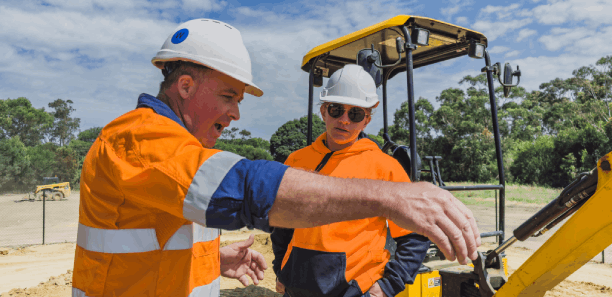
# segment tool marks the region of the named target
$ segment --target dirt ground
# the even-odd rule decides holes
[[[38,244],[42,244],[43,216],[43,201],[35,201],[23,200],[24,194],[9,194],[7,195],[0,195],[0,247]],[[52,243],[75,242],[78,223],[79,195],[79,191],[73,191],[70,196],[59,201],[45,201],[45,244]]]
[[[51,245],[0,250],[0,291],[6,291],[0,297],[22,297],[26,296],[41,297],[57,297],[70,296],[72,281],[72,271],[64,268],[67,266],[71,268],[74,254],[74,244],[55,244]],[[222,246],[245,239],[252,233],[256,234],[255,241],[252,248],[263,253],[269,268],[263,281],[257,286],[251,285],[247,287],[242,286],[237,280],[222,278],[221,283],[221,297],[280,297],[281,295],[274,292],[275,276],[271,271],[273,256],[269,235],[255,231],[237,231],[222,235]],[[549,292],[545,296],[549,297],[574,296],[612,296],[612,288],[609,282],[612,278],[612,265],[607,264],[589,263],[576,273]],[[518,247],[511,247],[507,252],[511,272],[519,266],[530,255],[531,251],[527,249]],[[45,278],[46,282],[41,282],[37,285],[19,285],[26,279],[31,283],[36,283],[42,277],[42,273],[36,274],[36,270],[40,272],[46,271],[55,276]],[[483,249],[491,248],[491,244],[484,244]],[[63,270],[65,273],[52,271]]]
[[[39,235],[43,228],[36,229],[38,225],[42,225],[42,202],[18,202],[23,195],[0,195],[0,297],[19,297],[23,296],[46,297],[70,296],[75,243],[66,243],[26,246],[28,240],[40,243]],[[546,294],[547,297],[576,296],[612,296],[612,251],[610,247],[606,251],[606,264],[601,264],[601,254]],[[257,286],[244,287],[236,280],[222,278],[221,285],[222,290],[221,295],[225,297],[258,296],[275,297],[281,295],[274,292],[275,276],[271,270],[273,257],[269,236],[261,231],[242,230],[230,232],[224,231],[221,238],[222,245],[246,239],[252,233],[256,234],[256,239],[252,248],[262,253],[266,259],[269,268],[263,281]],[[78,192],[64,201],[47,201],[47,230],[52,232],[47,235],[47,240],[56,239],[56,242],[75,241],[78,216]],[[525,242],[519,242],[506,251],[510,272],[517,268],[554,232],[550,232],[541,238],[531,239]],[[529,204],[508,203],[506,210],[506,229],[508,234],[522,222],[537,211],[541,206]],[[481,232],[493,231],[495,227],[495,212],[490,206],[476,205],[468,205],[476,217]],[[487,250],[494,246],[493,238],[486,238],[481,249]]]

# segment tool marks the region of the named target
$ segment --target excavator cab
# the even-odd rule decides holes
[[[488,40],[483,34],[469,29],[429,18],[405,15],[399,15],[392,18],[313,48],[303,58],[301,69],[309,73],[308,131],[307,138],[308,146],[313,142],[312,127],[314,87],[322,87],[324,77],[328,78],[336,71],[348,64],[358,64],[371,74],[377,86],[382,86],[383,125],[384,129],[382,150],[395,158],[403,167],[412,181],[419,181],[422,173],[429,174],[433,183],[449,191],[499,190],[499,199],[495,231],[483,233],[480,237],[496,237],[499,243],[504,242],[505,204],[505,184],[503,163],[497,113],[497,105],[493,84],[495,75],[503,86],[506,94],[519,82],[513,83],[514,77],[520,78],[520,70],[513,71],[508,63],[503,70],[500,63],[492,64],[487,48]],[[484,60],[482,71],[486,73],[489,88],[489,94],[499,176],[499,182],[492,185],[458,186],[446,186],[441,177],[438,165],[443,156],[426,156],[422,158],[417,154],[416,137],[413,69],[468,55],[477,60]],[[396,144],[388,135],[388,113],[387,82],[401,72],[407,72],[407,98],[409,106],[410,141],[408,146]],[[457,273],[451,266],[459,265],[448,262],[436,246],[432,245],[427,257],[425,265],[420,271],[413,285],[409,285],[399,296],[442,296],[442,287],[452,282],[444,280],[443,273],[452,274],[446,279],[460,280],[452,275]],[[500,279],[497,283],[500,287],[507,278],[507,270],[503,266],[506,262],[501,253],[498,270]],[[422,162],[429,166],[428,171],[422,168]]]
[[[315,47],[303,57],[301,69],[309,73],[308,129],[307,144],[312,144],[313,88],[322,86],[324,77],[329,77],[347,64],[359,64],[372,75],[377,86],[382,86],[384,142],[382,149],[398,160],[413,181],[419,181],[421,173],[430,174],[433,183],[449,191],[499,190],[499,200],[496,196],[496,231],[482,233],[480,237],[496,237],[499,245],[493,250],[479,253],[478,259],[467,265],[448,262],[434,245],[412,284],[397,296],[489,297],[494,296],[541,296],[579,268],[612,243],[612,186],[612,152],[602,157],[594,170],[581,174],[556,198],[516,229],[511,237],[505,241],[505,181],[495,94],[493,85],[495,75],[507,97],[512,87],[519,85],[521,73],[519,69],[514,70],[507,62],[502,68],[501,63],[492,64],[487,48],[488,44],[487,38],[479,32],[425,17],[401,15],[395,17]],[[498,183],[490,185],[460,186],[446,186],[440,175],[438,164],[443,156],[418,156],[416,146],[413,69],[466,55],[475,59],[484,59],[484,67],[480,70],[486,73],[487,79],[499,177]],[[407,72],[407,98],[409,106],[410,142],[408,146],[396,144],[388,135],[387,116],[387,81],[403,71]],[[509,278],[504,251],[514,243],[540,235],[567,219],[564,225],[521,266]],[[421,163],[429,164],[429,171],[421,168]]]

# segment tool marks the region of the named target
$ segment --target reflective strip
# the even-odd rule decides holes
[[[189,296],[190,297],[216,297],[220,296],[220,277],[219,277],[209,284],[197,287],[193,289]],[[72,297],[88,297],[85,292],[77,288],[72,287]]]
[[[72,290],[72,297],[87,297],[87,296],[84,291],[81,290],[73,287]]]
[[[196,223],[194,223],[193,226],[193,243],[211,241],[219,237],[219,229],[209,228],[207,228]]]
[[[85,226],[79,222],[77,238],[77,245],[89,251],[105,253],[132,253],[145,252],[159,250],[160,248],[156,235],[155,229],[102,229]]]
[[[222,151],[211,156],[201,165],[194,177],[184,200],[183,216],[187,219],[200,224],[206,227],[206,211],[211,198],[227,174],[236,163],[244,158],[233,153]]]
[[[179,250],[190,249],[193,244],[193,223],[188,225],[184,225],[179,228],[172,236],[167,242],[165,246],[164,245],[164,250]]]
[[[209,284],[201,286],[194,288],[189,296],[190,297],[216,297],[220,296],[220,277],[219,277]]]

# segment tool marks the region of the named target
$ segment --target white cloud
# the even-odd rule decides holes
[[[533,14],[537,19],[539,23],[550,25],[558,25],[570,21],[584,21],[591,25],[608,24],[612,24],[612,18],[610,18],[610,13],[612,10],[612,1],[606,0],[592,0],[588,1],[580,0],[574,0],[556,1],[549,0],[547,4],[538,6],[533,9]]]
[[[519,31],[518,36],[516,39],[517,42],[519,42],[533,35],[537,34],[537,31],[535,30],[525,28]]]
[[[489,53],[502,53],[507,51],[511,49],[509,47],[501,46],[495,46],[488,50]]]
[[[495,6],[487,5],[485,8],[481,9],[480,14],[481,17],[488,17],[492,15],[492,14],[496,14],[497,19],[505,19],[513,15],[513,11],[519,8],[520,4],[516,3],[508,6]]]
[[[475,2],[472,0],[450,0],[450,6],[445,7],[440,9],[440,13],[444,16],[445,16],[447,20],[451,20],[453,16],[457,14],[462,11],[462,9],[466,7],[470,6]]]
[[[207,0],[183,0],[183,9],[186,10],[191,10],[214,11],[218,11],[224,8],[227,4],[225,1]]]
[[[594,32],[584,27],[579,28],[553,28],[550,35],[544,35],[538,39],[544,45],[546,49],[552,51],[556,51],[567,46],[577,46],[582,47],[579,41],[584,38],[588,36],[592,36]]]
[[[526,26],[533,21],[530,19],[522,19],[520,20],[514,20],[494,22],[495,21],[480,20],[474,23],[472,27],[473,29],[483,33],[487,36],[489,41],[493,41],[499,37],[507,33],[518,29],[522,27]]]
[[[468,24],[468,18],[466,17],[460,16],[462,17],[457,17],[456,19],[456,23],[460,25],[464,25]]]
[[[508,52],[503,56],[507,58],[512,57],[518,56],[521,52],[522,51],[517,50],[513,50],[513,51]]]

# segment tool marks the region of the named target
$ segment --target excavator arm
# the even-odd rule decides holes
[[[579,208],[567,222],[509,277],[507,282],[495,293],[495,297],[524,296],[542,296],[606,248],[612,244],[612,171],[611,167],[612,159],[612,151],[599,160],[596,169],[597,181],[595,193]],[[568,215],[563,215],[562,219]]]

